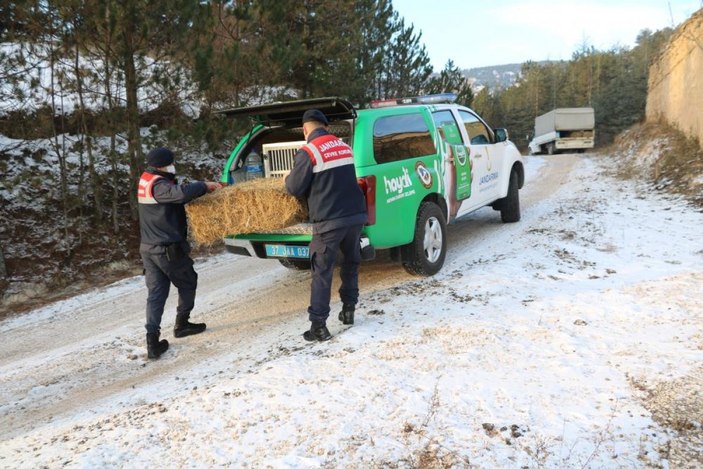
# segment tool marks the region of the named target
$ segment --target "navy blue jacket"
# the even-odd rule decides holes
[[[162,172],[150,167],[143,174],[160,176],[151,187],[151,194],[146,194],[154,199],[156,203],[141,203],[143,199],[138,197],[141,239],[140,251],[144,251],[153,246],[162,246],[180,242],[189,253],[186,212],[184,204],[207,193],[207,185],[203,182],[195,182],[183,184],[178,184],[173,174]]]
[[[331,164],[327,167],[321,164],[315,171],[313,158],[306,150],[300,149],[294,157],[294,165],[285,182],[287,191],[294,196],[306,198],[314,233],[323,233],[337,228],[365,223],[367,219],[365,198],[358,184],[353,161],[340,165]],[[333,136],[324,128],[317,128],[308,137],[308,144],[314,145],[323,152],[327,151],[324,145],[319,143],[330,140]],[[346,151],[349,147],[345,144],[340,148]],[[349,162],[349,157],[344,159]]]

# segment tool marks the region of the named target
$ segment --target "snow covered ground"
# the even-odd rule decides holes
[[[384,258],[361,266],[361,299],[354,327],[343,326],[335,319],[340,304],[335,302],[329,324],[334,337],[329,343],[306,344],[300,335],[307,326],[308,273],[288,271],[274,262],[220,255],[196,263],[201,283],[194,318],[208,322],[207,333],[183,339],[172,339],[173,297],[162,327],[173,347],[158,361],[145,360],[143,321],[145,289],[141,276],[0,323],[0,467],[147,467],[263,467],[286,468],[355,467],[699,467],[703,464],[701,363],[703,359],[703,213],[683,201],[652,192],[646,185],[612,178],[616,159],[597,155],[528,157],[521,223],[501,225],[498,213],[485,208],[450,226],[450,248],[443,271],[431,278],[412,277]],[[699,390],[698,399],[673,425],[657,410],[668,406],[658,391],[674,383],[674,388]],[[674,391],[667,400],[689,401]]]

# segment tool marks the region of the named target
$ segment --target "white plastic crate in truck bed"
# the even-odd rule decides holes
[[[265,177],[272,177],[281,178],[288,174],[292,168],[293,164],[293,157],[302,146],[307,143],[304,141],[289,142],[266,144],[262,145],[262,151],[264,158],[264,163]]]

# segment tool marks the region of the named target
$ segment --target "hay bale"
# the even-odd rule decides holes
[[[197,244],[206,245],[221,239],[226,235],[246,233],[264,232],[284,228],[305,221],[307,217],[307,210],[299,200],[286,192],[283,179],[277,178],[263,178],[248,181],[225,187],[214,192],[201,197],[187,204],[186,209],[190,226],[189,230],[190,236]]]

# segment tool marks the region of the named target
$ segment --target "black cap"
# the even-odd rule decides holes
[[[319,110],[315,109],[309,109],[303,114],[303,118],[302,120],[303,124],[307,122],[313,121],[321,123],[328,126],[328,120],[324,113]]]
[[[150,151],[147,156],[147,163],[151,166],[157,168],[168,166],[174,162],[174,153],[170,150],[166,148],[160,147],[162,148],[156,148]]]

